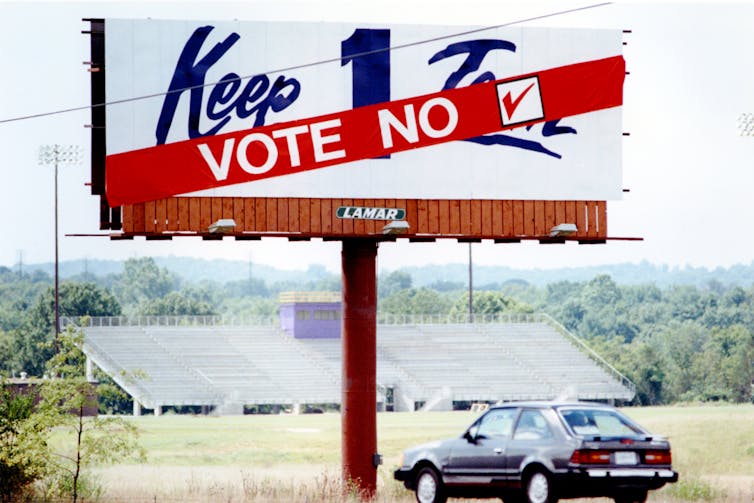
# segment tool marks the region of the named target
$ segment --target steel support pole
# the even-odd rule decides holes
[[[345,482],[356,486],[364,497],[371,498],[375,494],[377,473],[375,460],[377,451],[376,411],[376,271],[377,241],[366,239],[344,239],[342,245],[342,290],[343,294],[342,339],[342,404],[341,408],[342,430],[342,474]]]
[[[54,239],[55,253],[54,262],[54,312],[55,332],[53,340],[54,344],[54,352],[56,355],[59,351],[60,319],[59,292],[59,248],[58,237],[59,233],[58,196],[58,162],[56,153],[55,165],[54,198],[54,230],[55,234]]]

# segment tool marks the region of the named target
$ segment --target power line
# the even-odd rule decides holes
[[[106,106],[126,103],[159,97],[206,87],[215,86],[222,83],[247,80],[259,75],[268,74],[277,74],[342,61],[344,57],[338,57],[281,68],[252,75],[241,76],[236,78],[212,82],[156,93],[95,104],[67,108],[58,110],[3,119],[0,119],[0,124],[9,123],[91,109]],[[352,59],[382,52],[402,49],[439,41],[489,31],[522,23],[530,22],[610,5],[614,2],[603,2],[522,19],[505,23],[455,33],[375,50],[349,55],[347,59]]]

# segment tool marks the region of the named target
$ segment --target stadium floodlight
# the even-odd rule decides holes
[[[740,136],[754,136],[754,113],[743,113],[739,115],[737,122]]]
[[[219,234],[232,232],[235,229],[236,225],[235,221],[232,219],[220,219],[210,225],[208,229],[210,233],[215,234]]]
[[[404,220],[395,220],[397,221],[392,221],[383,227],[382,232],[385,235],[398,235],[407,233],[410,227],[408,222]]]
[[[550,237],[566,237],[571,235],[577,232],[577,228],[576,224],[570,223],[561,223],[551,228],[550,233]]]
[[[58,336],[60,332],[59,285],[59,250],[58,237],[59,233],[58,226],[58,167],[66,165],[71,166],[80,164],[83,157],[83,148],[79,145],[65,145],[54,144],[50,145],[44,145],[39,148],[38,159],[38,164],[43,165],[54,165],[54,245],[55,249],[54,266],[55,266],[54,275],[55,286],[54,291],[55,325],[54,346],[56,355],[58,351]]]

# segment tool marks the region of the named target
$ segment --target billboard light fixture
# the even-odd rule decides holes
[[[232,219],[220,219],[210,225],[208,229],[210,233],[215,234],[219,234],[232,232],[235,229],[236,225],[235,221]]]
[[[550,233],[550,237],[566,237],[571,235],[577,232],[577,228],[576,224],[572,223],[561,223],[551,228]]]
[[[395,235],[406,234],[410,227],[408,222],[404,220],[395,220],[397,221],[392,221],[383,227],[382,232],[385,235]]]

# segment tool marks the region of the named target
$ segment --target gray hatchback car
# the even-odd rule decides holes
[[[492,407],[476,420],[460,437],[418,446],[404,451],[400,467],[394,473],[394,477],[415,492],[418,503],[442,503],[449,497],[500,497],[506,502],[552,503],[562,498],[595,497],[611,497],[618,503],[646,502],[648,491],[678,480],[678,474],[672,469],[671,448],[667,439],[652,435],[614,407],[595,403],[579,402],[526,402],[513,403]]]

